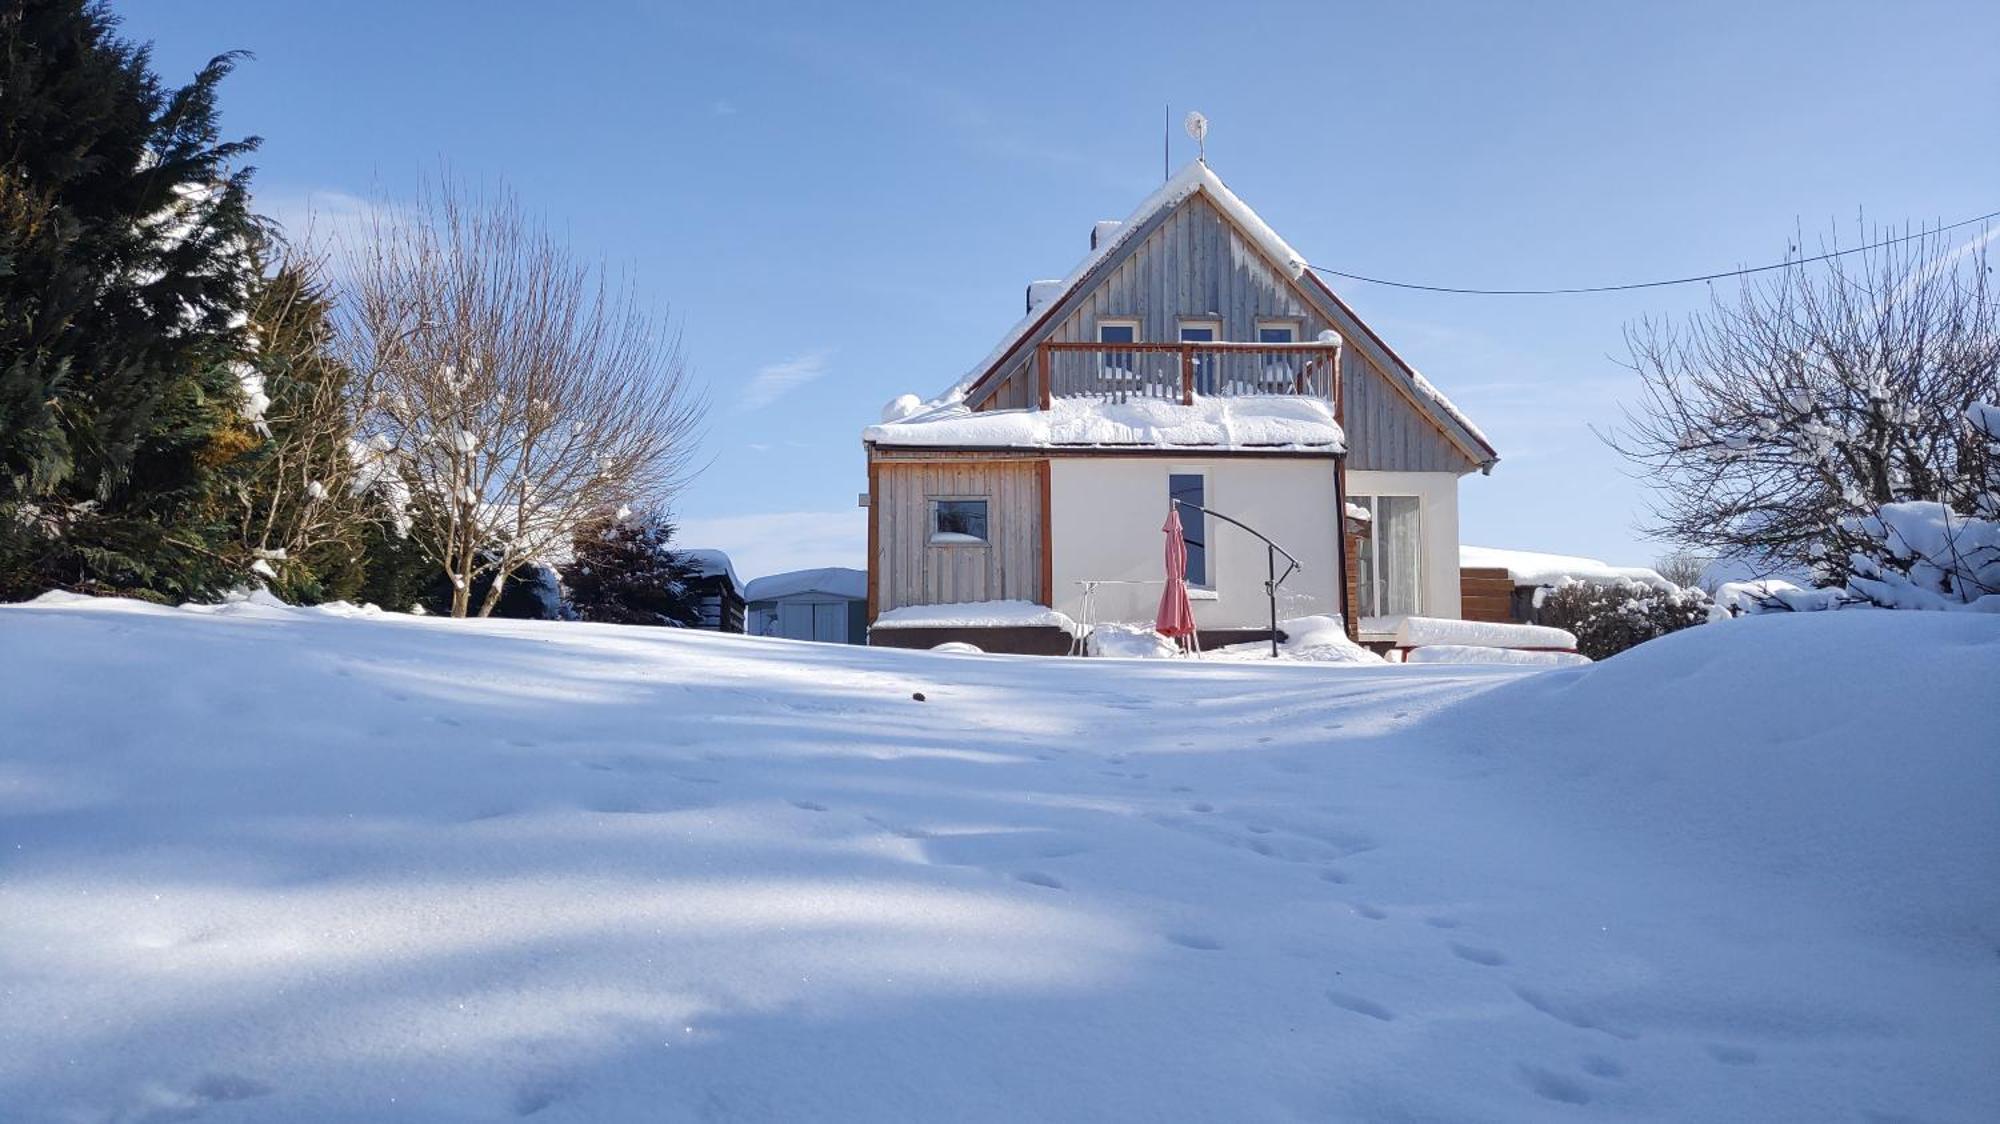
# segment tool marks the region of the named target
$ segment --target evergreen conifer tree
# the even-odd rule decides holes
[[[253,220],[247,210],[248,169],[235,166],[257,141],[220,141],[215,94],[236,56],[217,56],[183,89],[166,90],[151,71],[148,51],[115,38],[115,20],[101,4],[77,0],[12,0],[0,10],[0,596],[26,596],[52,586],[198,598],[239,575],[227,552],[231,529],[223,488],[263,439],[240,413]]]
[[[699,605],[688,585],[698,574],[682,557],[668,548],[674,527],[658,514],[647,513],[597,521],[578,530],[573,560],[560,570],[571,610],[579,620],[607,623],[692,627],[700,622]]]

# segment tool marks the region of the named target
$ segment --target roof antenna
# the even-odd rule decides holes
[[[1163,183],[1171,178],[1170,161],[1171,111],[1170,102],[1165,104],[1165,126],[1163,130]]]
[[[1185,131],[1198,143],[1198,161],[1205,165],[1205,139],[1208,128],[1208,122],[1205,116],[1197,111],[1190,111],[1186,116],[1183,123]]]

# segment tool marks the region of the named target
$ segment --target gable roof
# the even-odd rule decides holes
[[[1128,257],[1165,218],[1196,194],[1201,195],[1296,288],[1298,295],[1338,328],[1349,342],[1475,465],[1487,470],[1500,458],[1491,443],[1462,411],[1373,332],[1309,266],[1308,262],[1237,196],[1205,162],[1198,160],[1183,167],[1120,223],[1098,223],[1095,249],[1062,281],[1049,285],[1047,298],[1036,302],[982,361],[930,405],[975,405],[1024,350],[1054,330],[1092,288]]]

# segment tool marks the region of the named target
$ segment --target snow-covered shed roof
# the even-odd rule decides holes
[[[1113,263],[1155,217],[1176,207],[1196,193],[1203,194],[1257,248],[1296,283],[1313,303],[1322,305],[1350,339],[1409,396],[1410,400],[1477,464],[1488,469],[1499,457],[1490,441],[1448,397],[1378,337],[1310,268],[1308,261],[1229,188],[1203,160],[1193,161],[1179,170],[1123,220],[1098,222],[1093,229],[1091,252],[1060,282],[1037,281],[1031,287],[1028,311],[978,364],[925,407],[948,407],[961,404],[1006,365],[1018,349],[1056,321],[1062,306],[1102,268]]]
[[[1585,557],[1460,545],[1460,565],[1464,568],[1505,569],[1516,586],[1556,585],[1568,580],[1607,583],[1628,580],[1657,588],[1671,588],[1672,584],[1651,568],[1614,566],[1598,560]]]
[[[1197,397],[1192,405],[1160,399],[1137,399],[1122,403],[1066,398],[1055,399],[1048,410],[1022,409],[973,411],[961,401],[930,404],[907,416],[866,428],[863,439],[876,446],[975,449],[1227,449],[1236,451],[1341,453],[1345,448],[1344,434],[1326,400],[1303,396],[1248,396],[1244,397]]]
[[[823,567],[770,575],[751,580],[746,586],[745,599],[749,602],[769,601],[809,593],[821,593],[852,600],[865,600],[867,596],[867,576],[864,570],[838,567]]]
[[[700,577],[726,577],[732,588],[742,597],[745,590],[744,583],[739,579],[727,554],[721,550],[696,548],[673,551],[691,566]]]

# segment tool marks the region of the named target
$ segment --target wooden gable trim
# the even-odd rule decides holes
[[[1405,361],[1336,294],[1318,274],[1308,268],[1303,274],[1312,281],[1311,289],[1293,282],[1313,305],[1335,323],[1351,324],[1360,332],[1365,357],[1376,367],[1402,371],[1413,385],[1417,377],[1413,368]],[[1464,453],[1477,467],[1488,467],[1499,460],[1497,451],[1439,408],[1437,404],[1418,394],[1401,380],[1387,379],[1395,389],[1428,421]]]
[[[1053,572],[1052,490],[1052,473],[1050,460],[1044,459],[1038,462],[1037,477],[1039,491],[1040,549],[1039,567],[1040,603],[1053,609],[1054,603]]]

